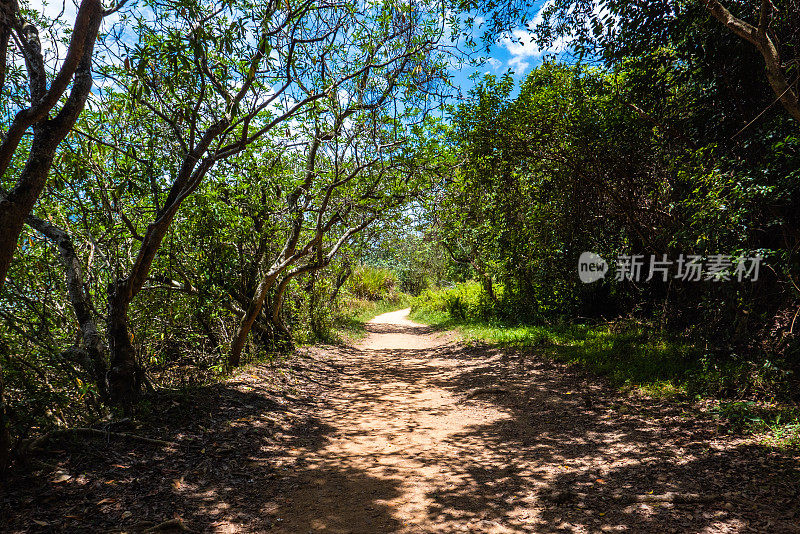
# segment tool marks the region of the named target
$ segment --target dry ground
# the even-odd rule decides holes
[[[58,444],[59,449],[17,468],[0,498],[0,532],[141,532],[173,517],[190,530],[205,532],[345,533],[558,532],[800,532],[800,460],[795,456],[773,451],[745,438],[720,433],[716,423],[687,403],[669,403],[623,395],[598,378],[526,354],[465,345],[405,319],[407,310],[381,315],[368,325],[368,337],[355,346],[317,347],[300,352],[289,367],[254,366],[228,382],[197,392],[194,399],[161,397],[138,432],[170,441],[170,446],[114,440]],[[691,502],[632,502],[670,492],[691,496]]]

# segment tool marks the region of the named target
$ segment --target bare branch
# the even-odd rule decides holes
[[[777,47],[768,33],[769,20],[774,9],[772,3],[768,0],[762,0],[759,18],[759,26],[755,27],[747,22],[734,16],[730,11],[717,0],[704,0],[708,11],[720,22],[741,38],[749,42],[758,49],[765,61],[765,70],[768,82],[786,110],[796,119],[800,122],[800,101],[797,93],[787,79]]]

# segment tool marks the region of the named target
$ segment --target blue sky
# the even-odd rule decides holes
[[[477,69],[468,65],[461,68],[451,68],[454,84],[465,93],[475,84],[470,78],[473,73],[501,75],[510,70],[514,73],[514,78],[519,84],[533,68],[541,64],[547,56],[563,56],[565,41],[560,39],[553,47],[543,50],[532,42],[527,28],[521,26],[502,36],[493,44],[488,53],[484,50],[479,54],[486,58],[486,63]],[[542,9],[548,4],[550,0],[534,0],[531,4],[531,17],[529,24],[534,27],[540,21]],[[473,28],[473,34],[478,42],[483,30],[484,18],[478,13],[474,13],[475,21]]]

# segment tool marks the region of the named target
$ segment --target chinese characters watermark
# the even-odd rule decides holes
[[[763,256],[758,255],[747,257],[722,254],[714,254],[707,256],[681,254],[675,259],[668,258],[667,254],[657,255],[642,255],[618,255],[616,261],[614,279],[618,281],[650,282],[655,279],[665,282],[671,279],[694,282],[705,281],[719,282],[736,280],[740,282],[744,280],[757,281]],[[578,261],[578,273],[582,282],[589,283],[605,278],[609,270],[609,266],[603,258],[592,252],[583,252]]]

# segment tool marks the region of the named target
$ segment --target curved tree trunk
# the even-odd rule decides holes
[[[82,267],[76,252],[71,238],[66,231],[48,222],[33,216],[28,216],[27,221],[30,226],[38,231],[55,245],[66,272],[66,284],[67,292],[78,322],[83,343],[83,349],[84,361],[80,363],[93,378],[102,399],[107,399],[108,395],[106,380],[106,374],[107,370],[105,349],[92,310],[91,299],[85,287]]]
[[[243,349],[248,335],[256,319],[261,311],[264,302],[269,291],[278,275],[276,271],[264,277],[259,284],[255,295],[241,319],[232,343],[228,359],[228,365],[231,367],[237,367],[241,361],[241,353]]]
[[[279,284],[275,295],[272,313],[272,322],[281,326],[280,313],[286,288],[292,279],[301,274],[311,272],[313,273],[329,265],[343,244],[347,242],[353,235],[367,227],[375,218],[370,218],[358,225],[347,230],[343,235],[331,248],[327,254],[323,255],[321,246],[318,245],[314,255],[315,259],[313,262],[297,267],[286,274]],[[349,271],[338,284],[337,289],[341,286],[350,274]],[[285,333],[289,334],[288,329]]]
[[[313,270],[311,273],[311,280],[309,284],[309,302],[308,306],[309,314],[309,320],[312,332],[317,338],[321,338],[323,334],[323,327],[317,319],[317,314],[316,316],[318,301],[316,292],[317,270]]]
[[[111,401],[122,405],[125,410],[129,411],[138,398],[143,380],[143,373],[136,360],[134,347],[131,342],[128,315],[130,299],[126,294],[127,280],[112,282],[109,286],[108,303],[107,334],[111,356],[110,368],[108,372],[108,384]]]
[[[769,26],[775,8],[770,0],[761,0],[758,25],[753,25],[736,17],[718,0],[704,0],[708,11],[717,20],[740,38],[749,42],[758,50],[764,59],[766,78],[778,100],[789,114],[800,122],[800,96],[797,92],[797,85],[790,82],[775,43],[769,34]]]
[[[19,111],[0,142],[0,175],[4,175],[8,169],[23,135],[32,126],[33,139],[26,163],[13,189],[0,199],[0,288],[2,290],[26,219],[45,186],[57,147],[71,129],[84,106],[92,85],[91,69],[93,49],[104,14],[100,0],[84,0],[79,7],[67,54],[61,68],[49,89],[45,88],[45,69],[37,30],[29,23],[23,20],[16,3],[9,4],[5,17],[15,19],[25,31],[27,37],[22,40],[31,77],[29,81],[32,99],[31,107]],[[1,377],[0,375],[0,470],[4,470],[10,455],[11,441]],[[74,74],[72,89],[62,108],[54,118],[49,118],[50,112],[65,92]],[[0,40],[4,57],[10,33],[6,28]],[[5,82],[5,64],[0,86]]]
[[[352,267],[348,262],[345,266],[344,270],[340,272],[337,276],[335,285],[334,290],[331,296],[331,302],[335,302],[341,289],[347,280],[349,279],[353,272]]]
[[[0,290],[2,288],[26,219],[45,186],[57,147],[69,132],[83,109],[92,85],[92,55],[99,28],[104,16],[103,6],[99,0],[83,0],[79,8],[68,51],[61,69],[53,80],[49,90],[45,86],[46,73],[38,32],[33,25],[24,20],[16,3],[5,16],[12,17],[23,27],[26,38],[21,40],[31,77],[29,81],[32,105],[18,112],[0,144],[0,176],[6,173],[21,139],[30,127],[33,131],[33,139],[26,163],[11,191],[0,200],[0,271]],[[74,75],[72,89],[62,108],[55,117],[49,118],[50,112],[65,92]]]
[[[316,264],[310,264],[293,270],[286,274],[277,287],[273,303],[271,318],[272,322],[286,334],[291,339],[290,333],[281,319],[280,315],[284,298],[285,292],[291,280],[301,274],[308,272],[314,272],[322,267]]]
[[[162,243],[183,201],[196,190],[215,161],[214,157],[202,158],[213,141],[223,132],[229,121],[224,119],[210,126],[192,152],[184,157],[179,173],[170,188],[169,194],[162,209],[157,213],[154,221],[149,224],[132,267],[128,276],[109,283],[108,298],[107,336],[111,360],[108,375],[109,397],[129,410],[138,397],[144,381],[144,372],[138,365],[130,338],[130,327],[128,313],[130,304],[144,285]]]
[[[17,245],[17,241],[25,223],[26,218],[44,188],[57,145],[60,140],[55,138],[43,127],[34,127],[34,136],[29,159],[21,174],[17,185],[4,198],[0,199],[0,226],[3,230],[0,234],[0,290],[3,285]]]

